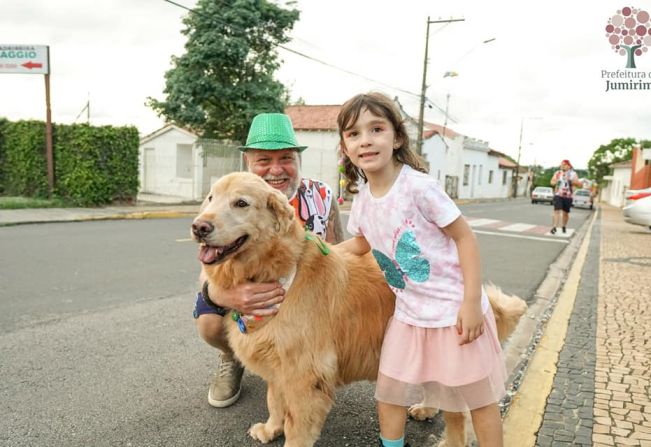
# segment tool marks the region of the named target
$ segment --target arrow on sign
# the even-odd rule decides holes
[[[35,63],[30,61],[25,63],[21,65],[27,69],[38,68],[42,68],[42,64],[40,63]]]

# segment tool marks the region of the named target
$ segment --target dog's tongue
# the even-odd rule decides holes
[[[201,245],[198,257],[201,262],[207,264],[213,263],[220,255],[222,250],[216,247],[212,247],[205,245]]]

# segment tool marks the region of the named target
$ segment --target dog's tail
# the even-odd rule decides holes
[[[505,341],[511,334],[517,325],[520,318],[526,311],[527,305],[525,301],[514,295],[507,295],[498,287],[491,283],[484,286],[496,320],[496,324],[498,332],[498,337],[501,342]]]

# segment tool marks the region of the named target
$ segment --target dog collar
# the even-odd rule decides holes
[[[260,321],[263,317],[250,315],[244,315],[235,310],[232,310],[231,317],[237,324],[240,331],[243,334],[247,332],[247,322],[251,320]],[[329,254],[330,250],[323,240],[306,229],[305,232],[305,240],[314,242],[317,246],[322,255],[326,256]],[[285,291],[287,293],[292,284],[296,274],[297,266],[294,266],[288,275],[279,279],[281,285]],[[273,306],[276,307],[280,307],[280,303]]]
[[[323,255],[325,256],[329,254],[330,250],[325,244],[322,239],[312,233],[308,230],[306,228],[305,233],[305,240],[312,241],[315,243]]]

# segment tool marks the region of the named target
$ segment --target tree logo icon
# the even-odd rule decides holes
[[[624,7],[609,19],[606,28],[606,36],[614,51],[619,54],[627,56],[626,68],[636,68],[635,61],[635,55],[640,56],[647,52],[651,44],[651,16],[647,11],[631,7]]]

